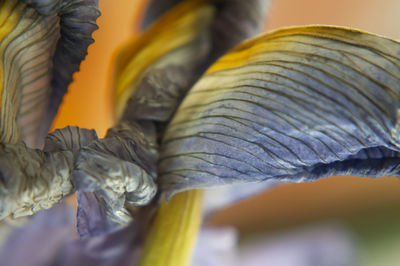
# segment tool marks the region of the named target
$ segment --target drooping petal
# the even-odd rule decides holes
[[[33,7],[42,15],[46,17],[59,17],[59,23],[60,37],[57,42],[57,44],[52,61],[53,67],[51,73],[51,90],[48,94],[49,100],[49,104],[42,118],[40,132],[42,136],[46,135],[61,103],[64,95],[67,91],[68,86],[72,80],[72,75],[79,70],[80,64],[87,54],[88,46],[93,43],[92,33],[97,29],[96,20],[100,15],[98,8],[98,0],[24,0],[28,5]]]
[[[263,24],[267,0],[237,1],[228,0],[218,1],[211,1],[196,0],[194,1],[183,1],[162,16],[137,39],[133,40],[120,54],[117,62],[115,91],[117,114],[117,118],[151,120],[159,122],[167,122],[175,111],[182,98],[194,83],[213,61],[241,41],[258,33]],[[177,3],[172,1],[153,1],[147,12],[152,13],[154,8],[160,9],[159,16]]]
[[[15,143],[22,138],[29,146],[37,148],[41,146],[68,85],[72,79],[72,74],[79,69],[80,63],[86,55],[88,45],[94,41],[90,37],[93,30],[97,28],[95,21],[99,14],[96,8],[98,1],[79,1],[75,0],[65,1],[31,0],[24,1],[6,0],[1,3],[0,19],[2,24],[2,31],[0,35],[0,80],[1,88],[0,133],[0,143]]]
[[[32,8],[16,0],[6,0],[1,3],[0,11],[2,28],[0,36],[0,83],[1,89],[0,132],[0,143],[15,143],[21,138],[31,145],[36,145],[37,135],[41,120],[49,103],[49,98],[52,63],[52,59],[59,34],[58,16],[43,16],[39,14]]]
[[[273,179],[296,181],[310,180],[335,174],[379,176],[397,174],[399,162],[399,133],[400,67],[400,46],[398,42],[363,32],[343,28],[318,26],[282,29],[259,37],[240,45],[213,65],[188,94],[167,129],[161,150],[160,179],[161,188],[169,193],[195,188]]]

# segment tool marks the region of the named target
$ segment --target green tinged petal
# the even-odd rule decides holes
[[[41,147],[63,96],[72,80],[72,74],[79,69],[80,63],[86,55],[88,45],[93,42],[90,35],[96,27],[95,21],[99,14],[96,8],[98,1],[43,1],[37,0],[27,1],[7,0],[0,3],[0,67],[1,99],[0,122],[0,143],[15,143],[20,140],[24,140],[30,147]]]
[[[320,26],[309,26],[284,29],[263,35],[240,45],[216,62],[189,92],[168,127],[164,136],[159,167],[161,189],[173,194],[177,191],[235,183],[260,181],[271,179],[298,181],[309,180],[338,173],[352,175],[373,175],[397,174],[399,142],[399,125],[398,120],[400,93],[400,46],[398,42],[371,34],[343,28]]]
[[[33,9],[15,0],[2,1],[0,9],[1,22],[0,51],[0,74],[1,94],[0,127],[0,143],[15,143],[22,138],[31,145],[36,145],[40,123],[49,105],[49,98],[52,63],[52,59],[59,34],[58,18],[41,16]]]
[[[22,0],[27,3],[44,16],[55,16],[59,18],[59,30],[61,35],[57,42],[57,44],[52,61],[53,65],[51,81],[51,90],[49,93],[49,105],[43,118],[39,134],[46,135],[56,114],[69,85],[72,81],[72,77],[75,72],[79,71],[80,65],[87,54],[88,46],[94,42],[91,34],[98,28],[96,21],[100,14],[98,7],[98,0]]]
[[[31,215],[40,210],[49,208],[66,196],[73,192],[73,187],[70,179],[73,163],[73,156],[71,151],[62,151],[47,153],[37,150],[28,148],[24,143],[20,142],[16,144],[0,144],[0,167],[1,171],[0,186],[0,220],[5,218],[12,219],[24,216]]]
[[[0,163],[1,183],[0,198],[1,204],[0,219],[7,217],[14,218],[32,214],[41,209],[48,208],[68,194],[72,193],[74,189],[70,180],[74,162],[74,156],[79,149],[98,137],[86,130],[64,129],[69,133],[56,137],[62,130],[53,133],[48,140],[44,152],[30,147],[41,147],[64,93],[72,79],[72,74],[79,69],[79,65],[86,54],[88,45],[93,42],[90,35],[97,27],[94,22],[99,14],[96,1],[61,1],[35,0],[29,1],[6,0],[0,2],[0,87],[1,95],[0,118]],[[70,139],[62,139],[64,135],[69,135]]]

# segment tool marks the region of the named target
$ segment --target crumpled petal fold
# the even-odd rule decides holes
[[[152,143],[142,131],[140,126],[134,123],[125,122],[109,130],[107,134],[106,138],[93,141],[87,146],[81,149],[77,154],[73,173],[73,182],[79,192],[93,192],[94,198],[92,197],[93,204],[97,199],[113,223],[117,225],[127,225],[131,220],[130,212],[126,209],[129,205],[140,206],[148,204],[152,199],[157,191],[157,187],[155,182],[156,174],[156,164],[158,157],[155,143]],[[91,212],[88,205],[79,204],[80,212]]]
[[[40,150],[28,148],[22,141],[15,144],[0,144],[0,219],[9,218],[13,219],[18,217],[30,215],[42,209],[48,209],[54,204],[60,201],[63,197],[67,196],[73,192],[73,186],[70,180],[73,164],[73,155],[71,151],[62,151],[47,153]]]

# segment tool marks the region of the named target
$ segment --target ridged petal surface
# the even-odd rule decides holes
[[[51,72],[53,67],[52,59],[59,34],[58,17],[54,16],[49,17],[40,15],[32,8],[15,0],[6,0],[0,4],[1,29],[0,38],[0,77],[1,99],[0,122],[0,143],[15,143],[22,138],[33,147],[37,142],[41,119],[45,116],[49,104],[49,97],[51,89],[50,81],[52,77]]]
[[[399,150],[400,44],[395,41],[363,32],[343,28],[318,26],[282,29],[256,38],[242,44],[216,62],[189,92],[167,129],[163,142],[159,167],[161,188],[170,193],[194,188],[271,179],[297,181],[309,180],[336,174],[377,176],[398,174]]]
[[[97,27],[95,23],[96,19],[99,15],[97,8],[97,1],[88,0],[82,1],[74,0],[64,1],[34,0],[21,1],[13,0],[5,0],[0,3],[0,23],[1,27],[0,40],[0,79],[1,99],[0,122],[0,143],[15,143],[22,138],[29,146],[38,148],[43,144],[43,140],[47,133],[69,84],[72,80],[73,73],[79,70],[79,65],[86,55],[88,46],[93,42],[91,35]]]

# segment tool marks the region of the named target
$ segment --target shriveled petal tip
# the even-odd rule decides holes
[[[16,144],[0,144],[0,220],[6,218],[17,218],[23,216],[31,215],[39,210],[49,208],[73,191],[73,187],[70,181],[71,170],[73,163],[73,156],[70,151],[66,151],[50,153],[45,153],[39,150],[29,149],[24,143],[20,142]]]
[[[125,208],[125,203],[137,206],[147,205],[155,195],[157,187],[154,181],[156,173],[155,165],[156,167],[157,154],[154,149],[154,144],[150,143],[138,126],[130,123],[124,124],[109,131],[106,138],[94,141],[86,147],[81,149],[76,158],[73,176],[75,185],[78,191],[87,192],[93,192],[109,217],[117,224],[126,225],[131,219],[129,212]]]
[[[318,26],[288,28],[266,34],[240,45],[214,64],[187,95],[167,129],[161,150],[161,159],[159,164],[161,188],[169,193],[194,188],[272,179],[296,181],[312,180],[324,176],[336,174],[381,176],[398,174],[399,156],[399,125],[398,120],[400,93],[400,44],[392,40],[359,31],[336,27]]]
[[[98,139],[96,131],[92,130],[84,129],[77,127],[68,126],[62,129],[57,129],[46,136],[45,140],[44,151],[49,152],[53,151],[57,151],[70,150],[75,154],[82,148],[90,144],[94,140]]]
[[[99,202],[94,193],[90,192],[84,192],[78,191],[77,194],[78,209],[77,214],[77,229],[79,234],[82,239],[101,235],[110,233],[116,230],[117,225],[112,222],[107,215],[104,209]]]

